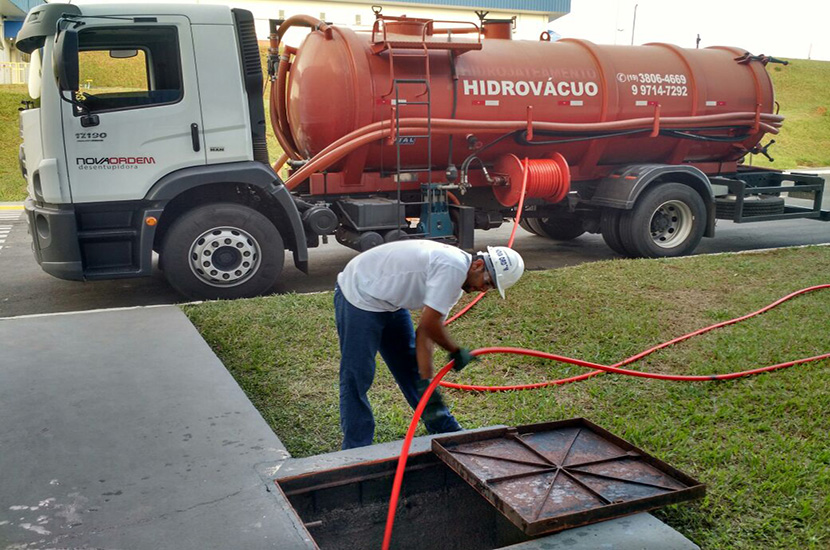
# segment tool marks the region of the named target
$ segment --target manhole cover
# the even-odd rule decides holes
[[[538,535],[656,508],[666,505],[702,497],[706,491],[704,485],[607,431],[584,419],[579,418],[557,422],[498,429],[438,438],[432,440],[432,449],[439,457],[527,535]]]

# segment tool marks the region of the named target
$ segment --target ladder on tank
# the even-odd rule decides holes
[[[427,173],[426,183],[421,183],[421,202],[421,213],[416,235],[428,238],[445,238],[453,235],[453,228],[449,215],[446,190],[432,181],[432,134],[431,89],[429,79],[393,79],[393,87],[395,95],[394,104],[395,129],[394,140],[396,147],[396,183],[398,207],[403,210],[404,206],[401,200],[401,185],[405,174]],[[400,123],[402,109],[426,107],[427,117],[426,132],[422,134],[404,135]],[[427,167],[403,169],[402,164],[402,146],[415,145],[418,139],[426,139],[427,153]],[[401,86],[423,85],[424,91],[417,98],[426,96],[425,100],[412,101],[401,98]],[[398,220],[403,220],[404,212],[400,211]]]

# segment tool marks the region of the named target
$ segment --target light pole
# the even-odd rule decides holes
[[[634,11],[632,27],[631,41],[631,45],[633,45],[634,41],[634,35],[636,23],[637,12],[638,4],[635,4]]]

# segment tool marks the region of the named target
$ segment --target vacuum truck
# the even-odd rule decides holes
[[[268,158],[261,63],[253,15],[248,11],[212,5],[116,4],[89,5],[45,4],[31,10],[18,35],[17,48],[32,55],[30,92],[37,101],[21,113],[20,165],[28,184],[27,212],[35,257],[45,272],[69,280],[94,280],[151,275],[154,255],[170,284],[186,296],[197,298],[243,298],[267,292],[279,279],[287,250],[300,270],[307,271],[309,250],[330,237],[359,252],[398,239],[427,238],[473,249],[475,230],[492,229],[515,216],[522,197],[521,226],[549,240],[570,240],[586,232],[599,233],[613,250],[627,257],[669,257],[692,253],[702,237],[714,237],[716,219],[750,222],[796,218],[830,219],[821,208],[822,178],[753,168],[742,163],[750,153],[769,154],[763,138],[777,134],[782,124],[766,65],[779,60],[729,47],[685,49],[670,45],[600,46],[581,39],[514,41],[510,20],[493,20],[480,13],[478,24],[386,16],[376,7],[372,28],[363,33],[305,16],[270,21],[268,67],[270,124],[285,153],[279,160]],[[142,78],[100,92],[81,77],[97,55],[133,60]],[[285,32],[300,26],[308,33],[298,48],[283,44]],[[796,206],[784,198],[793,192],[809,199]]]

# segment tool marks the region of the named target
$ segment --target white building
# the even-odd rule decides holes
[[[337,25],[370,30],[375,17],[371,6],[382,6],[384,15],[405,15],[413,17],[452,21],[466,21],[478,23],[477,10],[488,12],[487,17],[493,19],[515,19],[515,38],[537,40],[541,33],[547,31],[549,22],[569,13],[571,0],[402,0],[389,1],[319,0],[310,1],[288,0],[280,1],[266,0],[230,1],[222,0],[180,0],[176,3],[195,3],[229,5],[251,11],[257,22],[257,32],[260,40],[268,40],[268,19],[284,19],[299,14],[307,14]],[[136,0],[72,0],[76,4],[112,2],[132,3]],[[287,42],[292,44],[292,37],[288,36]],[[302,31],[298,30],[297,36],[302,36]]]
[[[27,82],[28,55],[23,54],[14,47],[14,40],[28,11],[32,8],[43,3],[42,0],[0,0],[0,49],[0,84],[21,84]]]
[[[267,19],[284,19],[296,14],[307,14],[328,22],[357,29],[370,29],[375,19],[372,6],[381,6],[383,15],[405,15],[412,17],[450,21],[464,21],[478,23],[479,19],[475,12],[480,11],[488,12],[487,17],[493,19],[515,19],[514,38],[535,40],[548,29],[550,22],[570,12],[570,0],[443,0],[425,1],[399,0],[391,2],[363,2],[351,0],[329,0],[303,1],[291,0],[278,2],[270,1],[251,1],[235,2],[234,6],[250,10],[257,20],[257,31],[260,39],[266,39],[268,34]]]
[[[199,3],[227,5],[252,11],[256,20],[258,38],[263,41],[269,38],[269,19],[286,19],[294,15],[306,14],[337,25],[366,30],[371,29],[375,16],[372,6],[381,6],[383,15],[406,16],[446,21],[480,22],[476,11],[487,12],[488,19],[512,19],[514,23],[514,37],[518,39],[538,40],[541,34],[548,31],[550,22],[569,13],[571,0],[404,0],[363,2],[351,0],[318,0],[310,1],[288,0],[281,1],[265,0],[252,0],[233,2],[222,0],[180,0],[174,3]],[[0,0],[0,14],[4,18],[0,31],[0,84],[25,83],[28,58],[14,48],[14,39],[25,15],[32,7],[41,4],[43,0]],[[298,46],[304,34],[304,29],[292,29],[285,39],[286,43]],[[73,0],[74,4],[133,3],[137,0]],[[144,4],[160,0],[145,0]]]

